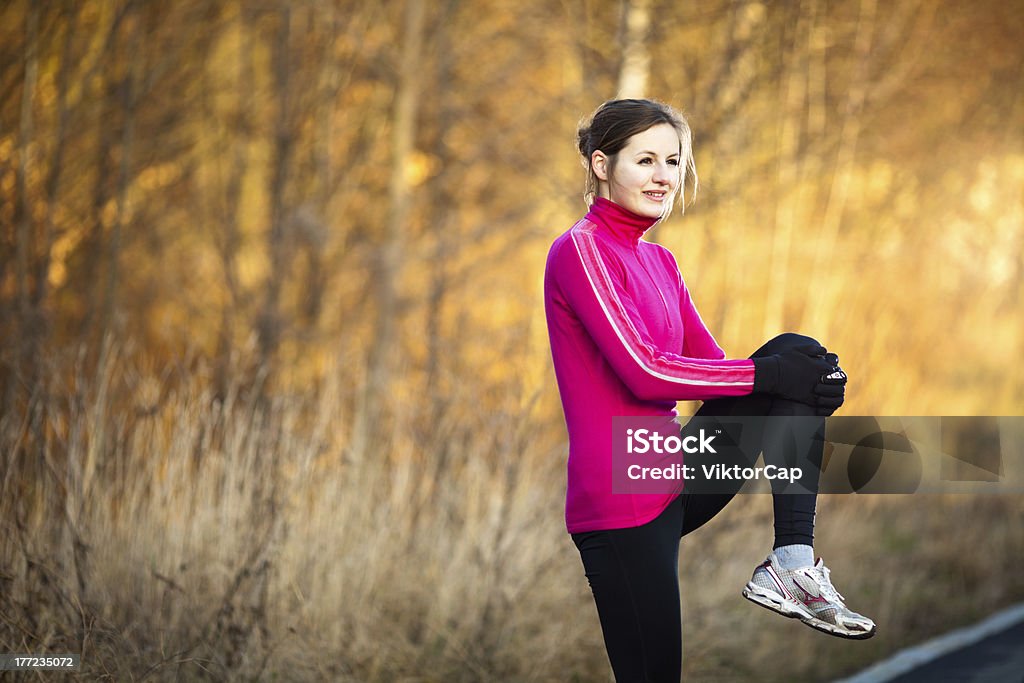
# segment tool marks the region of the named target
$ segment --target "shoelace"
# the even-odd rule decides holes
[[[831,600],[837,601],[844,605],[845,598],[832,584],[830,580],[830,570],[823,566],[822,568],[814,567],[810,567],[806,570],[818,584],[821,589],[823,596]]]

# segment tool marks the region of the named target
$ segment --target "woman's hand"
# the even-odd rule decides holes
[[[770,356],[753,358],[755,369],[754,391],[777,395],[815,407],[817,415],[830,415],[843,404],[845,396],[846,375],[838,367],[838,356],[819,345],[804,345]]]
[[[831,371],[822,377],[815,387],[814,392],[818,398],[816,406],[816,414],[822,416],[830,416],[843,404],[845,397],[845,386],[848,379],[846,373],[838,366],[838,355],[828,352],[825,357],[833,366]]]

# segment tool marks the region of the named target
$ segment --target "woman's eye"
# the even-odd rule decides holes
[[[649,165],[653,160],[649,158],[644,158],[639,161],[640,164]]]
[[[679,166],[679,160],[677,159],[670,159],[669,161],[668,159],[668,164],[675,166]]]

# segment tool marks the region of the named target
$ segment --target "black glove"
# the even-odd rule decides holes
[[[752,358],[755,367],[754,392],[772,394],[817,407],[821,398],[815,391],[819,384],[823,385],[823,376],[828,375],[835,366],[825,357],[827,352],[825,348],[819,345],[798,346],[785,352],[769,356]]]
[[[816,409],[816,414],[820,416],[830,416],[843,404],[845,396],[845,386],[847,382],[847,375],[838,365],[838,357],[834,354],[829,353],[824,357],[834,364],[832,370],[821,378],[820,382],[815,386],[814,391],[818,398]]]

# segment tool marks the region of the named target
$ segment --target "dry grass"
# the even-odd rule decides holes
[[[83,678],[93,680],[610,681],[596,616],[574,548],[562,525],[564,462],[561,418],[528,397],[454,392],[445,411],[410,403],[389,415],[374,416],[376,433],[390,435],[364,454],[346,452],[355,389],[339,379],[345,372],[302,395],[261,392],[258,379],[215,393],[201,368],[174,376],[140,370],[129,360],[111,352],[97,377],[55,372],[22,420],[3,416],[0,494],[0,652],[83,652]],[[1024,505],[1019,497],[895,496],[823,498],[819,507],[818,547],[834,569],[837,586],[879,622],[879,637],[861,644],[834,640],[748,604],[737,593],[768,547],[771,524],[769,496],[746,496],[681,546],[685,666],[689,680],[818,680],[850,672],[896,648],[977,617],[1024,595],[1024,579],[1011,563],[1024,555]]]

